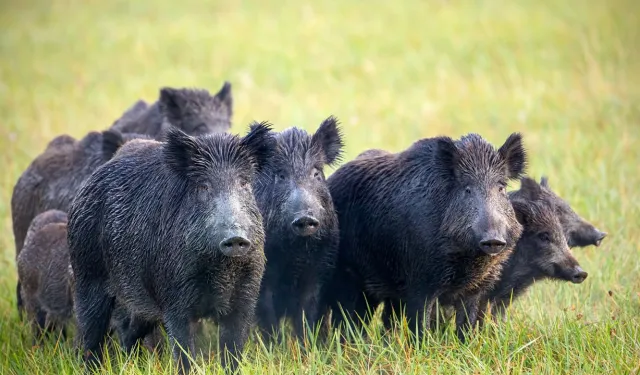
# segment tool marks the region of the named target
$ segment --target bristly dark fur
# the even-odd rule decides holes
[[[304,331],[303,314],[309,326],[313,327],[319,318],[318,301],[322,290],[334,267],[339,236],[337,218],[324,176],[324,167],[337,161],[342,151],[343,141],[335,118],[330,117],[321,124],[313,136],[302,129],[290,128],[274,135],[277,142],[277,151],[265,166],[254,187],[258,204],[264,219],[266,234],[265,252],[267,257],[267,266],[263,280],[257,315],[263,335],[269,337],[282,318],[291,318],[297,338],[302,338]],[[306,234],[298,233],[294,221],[308,219],[317,220],[317,227]]]
[[[225,81],[222,87],[217,94],[211,95],[207,90],[192,88],[178,88],[164,87],[160,89],[158,101],[142,111],[128,117],[117,120],[112,127],[123,132],[132,132],[150,135],[158,140],[163,139],[166,133],[171,127],[175,127],[190,135],[202,135],[212,133],[228,131],[231,127],[231,121],[233,113],[233,104],[231,84]]]
[[[599,230],[576,213],[568,203],[554,192],[549,186],[548,177],[543,176],[539,184],[534,180],[530,178],[523,178],[521,181],[521,189],[510,193],[510,197],[534,200],[543,200],[553,205],[563,228],[569,247],[585,247],[591,245],[598,246],[608,234]]]
[[[45,151],[34,159],[18,180],[13,190],[11,201],[11,211],[16,253],[16,258],[22,249],[29,225],[35,216],[48,210],[55,209],[67,212],[72,200],[82,184],[90,175],[96,169],[110,159],[118,144],[132,139],[146,137],[139,134],[128,134],[119,136],[117,132],[109,131],[103,132],[90,132],[83,138],[77,141],[72,137],[64,135],[57,137],[49,143]],[[22,309],[21,293],[17,292],[18,309],[21,315]]]
[[[470,134],[455,142],[446,136],[417,141],[406,150],[398,154],[376,153],[375,157],[360,158],[343,165],[327,180],[338,216],[340,234],[338,266],[324,300],[331,306],[334,324],[340,321],[340,304],[350,318],[367,316],[366,311],[384,301],[396,306],[401,303],[407,305],[408,318],[418,317],[418,328],[424,312],[429,312],[436,297],[446,296],[460,302],[456,309],[466,312],[458,322],[459,337],[474,323],[481,293],[492,286],[522,231],[505,191],[507,181],[523,173],[526,162],[520,137],[512,135],[498,151],[477,134]],[[486,255],[480,243],[497,244],[499,239],[505,242],[493,255]]]
[[[134,139],[151,139],[149,136],[140,134],[130,133],[122,133],[114,129],[109,129],[102,132],[103,148],[103,156],[105,161],[111,159],[115,154],[119,148],[127,142]]]
[[[130,351],[137,340],[144,337],[161,322],[172,340],[192,353],[190,325],[201,318],[213,318],[220,326],[220,354],[225,364],[227,350],[231,355],[240,356],[252,323],[265,263],[263,222],[252,191],[252,184],[257,172],[266,163],[275,144],[267,125],[261,124],[243,138],[225,132],[194,138],[176,130],[169,132],[166,142],[134,141],[126,143],[111,160],[94,172],[78,193],[69,212],[69,242],[71,262],[75,277],[76,311],[86,362],[95,363],[101,361],[102,345],[116,301],[131,314],[130,330],[125,337],[125,348]],[[189,363],[186,354],[175,345],[173,352],[178,362],[188,371]],[[228,250],[226,242],[243,240],[244,246]]]

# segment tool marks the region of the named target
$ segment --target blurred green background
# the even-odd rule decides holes
[[[575,254],[590,277],[581,285],[542,282],[516,304],[510,322],[462,347],[449,337],[433,339],[425,350],[409,351],[397,343],[363,346],[357,350],[317,348],[315,356],[294,355],[287,347],[268,349],[255,344],[244,370],[249,373],[454,373],[638,373],[640,314],[640,62],[640,2],[631,0],[556,1],[444,0],[367,1],[329,0],[320,2],[257,0],[235,1],[193,1],[7,0],[0,2],[0,334],[0,368],[12,373],[75,373],[79,363],[66,348],[31,348],[26,326],[18,321],[15,306],[15,257],[10,218],[10,196],[18,177],[54,136],[65,133],[81,138],[87,131],[105,129],[137,99],[156,100],[160,86],[203,87],[215,93],[226,79],[233,84],[234,112],[232,133],[245,133],[250,120],[270,120],[278,130],[294,125],[313,131],[329,114],[340,118],[346,137],[346,162],[368,147],[400,151],[419,138],[440,135],[458,136],[475,131],[499,146],[511,132],[522,131],[530,156],[529,173],[534,177],[549,175],[551,186],[588,220],[610,234],[600,248],[575,249]],[[126,371],[156,372],[155,362],[135,362]]]

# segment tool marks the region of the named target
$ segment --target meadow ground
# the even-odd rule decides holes
[[[331,113],[341,119],[346,137],[346,161],[368,147],[399,151],[418,138],[446,134],[454,137],[477,131],[495,144],[501,144],[512,131],[522,131],[530,156],[530,176],[549,175],[551,184],[580,214],[610,234],[601,247],[574,250],[589,277],[581,286],[543,282],[517,302],[507,323],[488,327],[464,346],[458,343],[451,331],[427,337],[418,347],[409,347],[404,331],[385,336],[375,332],[371,341],[358,340],[348,345],[310,346],[305,354],[292,341],[270,348],[253,339],[241,368],[248,374],[306,373],[385,374],[447,373],[500,374],[638,374],[640,366],[640,89],[640,5],[638,1],[498,1],[329,1],[316,2],[257,0],[220,2],[180,1],[143,1],[11,0],[0,2],[0,351],[0,374],[69,374],[81,371],[81,363],[65,343],[51,342],[40,348],[31,346],[28,328],[17,320],[14,294],[16,275],[9,200],[16,179],[51,138],[64,132],[79,138],[89,130],[104,129],[138,98],[154,101],[160,86],[200,86],[216,91],[225,79],[232,81],[235,108],[233,133],[245,133],[250,120],[270,120],[278,130],[295,124],[311,131]],[[116,352],[106,372],[122,374],[168,373],[169,355],[128,358]],[[220,370],[216,361],[199,361],[199,372],[215,373]]]

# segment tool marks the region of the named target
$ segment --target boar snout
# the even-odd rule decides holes
[[[496,255],[503,251],[506,245],[505,241],[502,237],[498,236],[487,236],[478,243],[480,248],[485,254],[490,255]]]
[[[602,241],[607,235],[607,233],[606,232],[602,232],[596,229],[596,236],[594,244],[596,247],[600,246]]]
[[[296,217],[291,224],[293,230],[297,235],[302,236],[310,236],[314,234],[318,229],[319,225],[319,221],[314,217],[310,215],[301,215]]]
[[[576,266],[573,268],[573,272],[570,278],[571,283],[579,284],[583,282],[587,277],[588,273],[583,270],[580,266]]]
[[[225,239],[220,242],[219,247],[222,253],[226,256],[234,257],[235,256],[241,256],[245,254],[250,250],[251,246],[251,242],[247,239],[241,236],[232,236]]]

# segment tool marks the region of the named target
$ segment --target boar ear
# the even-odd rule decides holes
[[[511,203],[515,213],[517,221],[524,226],[528,226],[531,220],[531,215],[532,213],[529,205],[527,202],[517,199],[513,199]]]
[[[110,160],[114,156],[117,151],[125,142],[122,133],[113,129],[109,129],[102,132],[102,148],[103,156],[105,160]]]
[[[167,120],[170,124],[175,125],[179,124],[182,116],[182,109],[184,105],[184,98],[181,90],[167,87],[160,89],[159,109],[161,113]]]
[[[70,145],[76,142],[75,138],[71,136],[66,134],[62,134],[62,135],[57,136],[53,139],[47,144],[47,149],[52,148],[57,148],[62,147],[66,145]]]
[[[257,123],[255,122],[250,125],[250,131],[241,141],[241,146],[247,149],[250,153],[253,159],[257,172],[260,172],[274,152],[276,145],[276,141],[271,132],[271,125],[267,122]]]
[[[219,92],[214,96],[219,102],[225,106],[230,114],[232,113],[233,100],[232,93],[232,88],[230,82],[225,81],[222,87]]]
[[[533,179],[528,177],[524,177],[520,179],[521,183],[520,193],[521,197],[529,201],[535,201],[541,198],[542,192],[541,186]]]
[[[344,145],[341,131],[338,120],[334,116],[330,116],[320,124],[319,128],[312,137],[312,144],[320,148],[324,152],[326,164],[333,165],[340,161],[342,154],[342,149]]]
[[[508,175],[509,179],[515,179],[520,177],[525,172],[526,166],[526,152],[522,143],[522,136],[518,133],[512,133],[498,151],[501,156],[506,163]]]
[[[436,140],[437,149],[436,150],[435,157],[439,165],[444,169],[446,174],[450,177],[455,177],[457,174],[457,168],[459,160],[459,155],[457,147],[452,139],[448,137],[437,137]]]
[[[187,178],[194,167],[201,154],[201,150],[197,142],[196,138],[185,133],[181,130],[173,126],[172,126],[166,131],[164,150],[164,156],[165,160],[170,167],[179,174]]]
[[[546,188],[549,188],[548,177],[546,176],[542,176],[540,181],[540,185]]]

